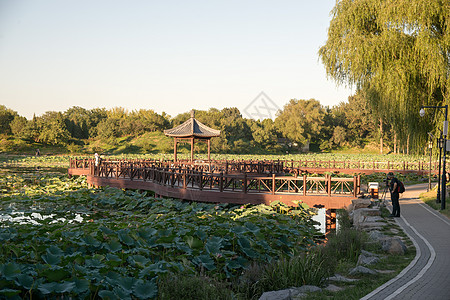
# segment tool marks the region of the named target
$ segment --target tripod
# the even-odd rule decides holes
[[[389,181],[385,180],[384,182],[385,184],[384,189],[382,195],[380,199],[380,207],[385,207],[387,206],[385,202],[386,202],[386,193],[387,195]]]

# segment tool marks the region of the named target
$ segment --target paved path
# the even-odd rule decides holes
[[[406,187],[407,191],[402,195],[400,200],[401,212],[401,218],[395,218],[396,221],[410,237],[417,249],[416,256],[409,266],[402,271],[399,275],[361,299],[367,300],[406,299],[410,300],[417,299],[424,299],[437,300],[439,299],[450,300],[450,220],[446,217],[441,215],[419,200],[419,194],[426,191],[427,184],[420,184]],[[450,199],[447,199],[447,205],[449,205]]]

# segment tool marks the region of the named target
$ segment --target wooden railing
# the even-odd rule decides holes
[[[338,161],[330,160],[326,161],[310,160],[301,160],[297,161],[291,160],[254,161],[250,160],[243,160],[235,161],[221,160],[205,161],[199,160],[192,162],[185,160],[181,160],[176,162],[155,160],[111,160],[107,159],[102,161],[102,165],[117,164],[124,166],[172,168],[176,167],[181,168],[213,173],[223,172],[227,174],[239,173],[256,174],[277,174],[290,173],[296,176],[300,175],[309,169],[315,169],[334,170],[338,171],[343,170],[352,170],[391,171],[395,172],[410,171],[421,171],[428,172],[430,168],[430,161],[412,162],[404,161],[400,162],[384,161]],[[70,168],[88,168],[93,163],[93,159],[70,159]],[[434,160],[431,164],[431,171],[437,174],[438,166],[438,162]]]
[[[334,178],[328,175],[323,177],[309,177],[305,175],[299,177],[291,176],[281,176],[274,174],[270,176],[259,176],[244,174],[209,173],[202,170],[186,169],[180,167],[161,167],[156,164],[149,166],[137,166],[136,164],[110,163],[103,163],[98,166],[91,165],[91,174],[98,177],[109,178],[147,181],[166,186],[184,188],[203,190],[212,190],[222,192],[263,193],[277,194],[294,193],[305,196],[310,195],[353,195],[355,198],[360,192],[360,186],[361,180],[359,175],[352,178]]]

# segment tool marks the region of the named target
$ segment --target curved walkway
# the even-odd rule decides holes
[[[410,300],[417,299],[436,299],[450,300],[450,220],[446,217],[442,215],[430,208],[419,199],[419,194],[426,190],[428,183],[408,186],[407,190],[400,199],[401,213],[401,218],[395,218],[396,222],[399,224],[412,240],[416,248],[416,256],[409,266],[403,270],[400,274],[361,299],[367,300],[406,299]]]

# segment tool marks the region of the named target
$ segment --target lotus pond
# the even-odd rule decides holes
[[[222,281],[231,280],[240,276],[245,268],[253,262],[268,262],[282,256],[302,252],[315,243],[317,232],[311,219],[311,212],[305,207],[290,208],[277,203],[271,206],[240,206],[193,203],[169,199],[155,198],[151,193],[110,188],[94,189],[88,187],[84,177],[70,178],[56,171],[28,169],[16,170],[3,170],[0,177],[0,244],[0,296],[15,299],[67,298],[146,299],[155,298],[158,293],[157,277],[169,273],[202,273]]]

